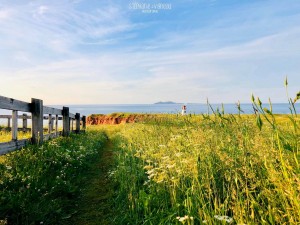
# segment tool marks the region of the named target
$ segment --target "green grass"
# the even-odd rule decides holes
[[[108,224],[230,224],[300,224],[299,153],[300,142],[299,135],[299,120],[296,116],[286,115],[276,115],[273,122],[272,115],[260,115],[263,125],[259,126],[257,120],[258,115],[216,115],[158,115],[140,123],[111,126],[90,126],[85,134],[51,140],[41,147],[31,146],[0,158],[0,194],[0,219],[6,219],[15,224],[29,224],[42,222],[46,224],[67,224],[73,216],[76,221],[88,220],[90,224],[98,224],[104,221]],[[99,178],[90,178],[96,182],[89,182],[87,197],[78,202],[78,197],[87,192],[81,189],[83,180],[90,179],[86,169],[100,169],[101,165],[90,167],[107,140],[107,135],[114,150],[114,165],[107,175],[100,171],[94,173],[109,179],[105,187],[96,187],[100,182]],[[102,190],[113,190],[114,194],[110,201],[106,200],[105,206],[97,197],[105,196]],[[88,206],[89,196],[96,196],[91,200],[92,206]],[[82,202],[86,204],[83,208],[75,205]],[[108,210],[110,215],[103,215]]]
[[[115,206],[119,216],[115,218],[116,224],[223,224],[230,222],[236,224],[300,224],[300,183],[299,150],[300,144],[299,129],[293,129],[295,123],[299,127],[299,121],[295,118],[294,123],[285,116],[275,116],[276,124],[276,130],[263,119],[263,128],[257,125],[256,116],[240,116],[236,115],[212,116],[182,116],[170,115],[141,124],[131,124],[123,126],[113,135],[113,140],[118,149],[116,156],[116,168],[113,172],[113,177],[118,185],[116,191]]]
[[[12,135],[11,131],[5,130],[7,129],[4,129],[0,130],[0,142],[7,142],[11,141],[12,137]],[[18,140],[27,139],[31,137],[31,133],[29,132],[18,131]]]
[[[221,110],[211,108],[213,115],[153,115],[138,123],[113,126],[90,126],[84,135],[72,135],[68,138],[60,138],[47,142],[42,146],[30,146],[0,158],[0,224],[6,220],[9,224],[66,224],[72,216],[77,221],[88,221],[92,224],[101,224],[101,220],[108,224],[142,224],[146,225],[169,224],[186,224],[190,225],[205,224],[300,224],[300,123],[294,105],[300,97],[299,92],[294,100],[289,98],[291,115],[273,115],[271,101],[269,109],[263,108],[260,100],[252,95],[253,106],[256,111],[256,115],[241,115],[240,105],[238,105],[239,113],[235,115],[228,115]],[[91,176],[87,169],[101,169],[99,162],[91,166],[101,149],[111,154],[108,158],[114,157],[113,165],[107,164],[104,171],[95,172],[95,175],[110,180],[101,183],[99,177],[93,177],[85,197],[78,201],[78,196],[83,195],[82,182]],[[89,196],[103,195],[103,190],[108,190],[104,206],[100,201],[101,197],[91,200],[94,206],[89,207]],[[76,210],[80,209],[87,215],[103,216],[103,220],[95,218],[81,218],[82,214]],[[102,215],[107,207],[112,207],[107,215]],[[81,207],[75,205],[83,202],[88,205]],[[109,148],[102,148],[108,142]],[[118,116],[130,116],[128,115],[114,114]],[[103,188],[95,187],[104,184]]]
[[[105,133],[101,132],[89,132],[79,135],[72,134],[67,138],[58,138],[47,142],[42,146],[28,146],[21,150],[0,157],[0,220],[6,221],[10,224],[64,224],[64,221],[76,213],[76,207],[74,203],[80,194],[84,175],[96,156],[99,154],[107,139]]]

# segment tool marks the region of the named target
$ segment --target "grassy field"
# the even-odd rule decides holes
[[[104,176],[110,180],[108,190],[114,190],[109,205],[113,213],[106,220],[106,224],[261,224],[300,224],[300,144],[299,119],[294,111],[289,115],[273,115],[271,109],[262,109],[259,99],[253,103],[257,111],[255,115],[225,115],[222,110],[214,110],[214,115],[160,115],[138,123],[121,125],[90,126],[85,134],[73,135],[69,138],[61,138],[49,141],[41,147],[31,146],[0,158],[0,219],[16,224],[30,224],[34,223],[53,224],[63,224],[74,215],[80,218],[77,213],[76,198],[82,194],[80,184],[85,176],[87,169],[97,169],[89,166],[103,148],[108,138],[110,143],[110,152],[113,152],[113,164],[110,171]],[[96,188],[89,188],[92,196],[97,196],[93,191],[102,191]],[[91,211],[101,207],[92,206],[90,215],[96,214]],[[85,211],[89,211],[89,207],[85,206]],[[89,224],[97,224],[96,220]]]
[[[0,224],[65,224],[65,220],[69,219],[76,211],[76,201],[80,195],[86,171],[97,157],[107,140],[106,133],[97,131],[78,135],[73,134],[67,138],[58,138],[47,142],[42,146],[32,146],[30,145],[23,149],[0,157]],[[7,139],[4,134],[0,138]]]
[[[116,219],[117,224],[222,224],[230,223],[239,224],[300,224],[300,182],[299,149],[300,145],[299,128],[299,119],[292,120],[287,116],[274,116],[276,127],[267,123],[266,119],[261,119],[263,126],[259,127],[256,116],[188,116],[184,117],[170,115],[155,121],[149,121],[143,124],[135,124],[123,126],[111,136],[117,147],[115,170],[110,173],[117,184],[116,208],[123,215]]]

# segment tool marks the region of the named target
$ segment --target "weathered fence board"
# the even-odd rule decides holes
[[[69,117],[72,119],[75,119],[75,114],[71,113],[69,113]]]
[[[23,147],[29,143],[30,143],[30,139],[22,139],[24,140],[20,140],[7,142],[0,143],[0,155],[6,154],[15,150],[19,149]]]
[[[76,128],[75,129],[76,133],[79,133],[80,129],[80,114],[78,113],[75,114]]]
[[[86,116],[83,116],[82,118],[83,126],[82,124],[84,131],[86,128]]]
[[[6,97],[0,96],[0,108],[3,109],[14,110],[26,112],[30,112],[31,110],[30,104],[25,102]]]
[[[55,133],[57,137],[58,134],[58,115],[56,115],[55,120]]]
[[[69,108],[67,107],[63,107],[63,136],[68,136],[70,132],[70,123]]]
[[[82,121],[82,129],[85,130],[86,126],[86,117],[84,116],[80,117],[79,113],[74,114],[69,112],[69,107],[63,107],[63,109],[59,109],[53,108],[47,106],[43,106],[43,100],[37,99],[32,98],[31,103],[29,103],[1,96],[0,97],[0,109],[12,110],[12,115],[0,115],[0,119],[8,119],[8,130],[12,124],[11,130],[12,132],[12,141],[3,143],[0,143],[0,155],[6,154],[8,152],[13,151],[19,149],[23,147],[28,143],[37,144],[42,144],[44,140],[57,137],[61,135],[66,136],[70,135],[70,131],[77,133],[81,132],[80,131],[80,121]],[[28,126],[28,119],[31,119],[32,123],[31,134],[31,139],[18,140],[18,131],[27,131],[31,129]],[[63,131],[58,131],[58,120],[63,120]],[[44,134],[43,121],[48,120],[47,134]],[[18,128],[18,119],[22,119],[22,128]],[[18,116],[18,111],[31,113],[31,115],[23,114]],[[75,122],[75,130],[73,128]],[[48,116],[43,115],[48,113]],[[53,128],[55,123],[55,129]]]
[[[54,108],[46,107],[48,106],[43,106],[43,113],[46,114],[61,115],[62,115],[62,110]]]
[[[44,134],[43,138],[45,142],[46,141],[50,139],[53,139],[57,137],[56,133],[47,133],[49,134]],[[58,134],[59,136],[59,133]]]
[[[14,110],[12,112],[12,141],[16,141],[17,139],[18,127],[18,123],[17,119],[18,115],[18,111]]]
[[[0,119],[12,119],[12,115],[0,115]],[[28,115],[26,117],[27,119],[31,119],[32,117],[30,115],[24,114],[22,115],[18,115],[18,119],[24,119],[24,115]],[[45,120],[48,120],[49,116],[43,116],[44,121]],[[62,120],[62,116],[58,116],[58,120]],[[82,118],[81,119],[82,121]]]
[[[23,121],[23,126],[22,127],[24,132],[27,131],[28,127],[26,126],[28,125],[27,122],[27,114],[23,114],[22,117],[23,115],[23,119],[22,123]]]
[[[41,100],[32,98],[32,138],[32,143],[35,144],[42,144],[43,142],[43,101]]]

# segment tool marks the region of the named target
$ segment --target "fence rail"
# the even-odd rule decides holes
[[[36,144],[42,144],[44,140],[48,140],[50,138],[54,138],[60,136],[60,135],[67,136],[72,132],[79,133],[81,130],[81,123],[82,125],[82,130],[85,130],[86,126],[86,117],[84,116],[81,117],[79,113],[74,114],[69,112],[69,107],[63,107],[63,109],[52,108],[47,106],[43,106],[43,100],[32,98],[30,103],[25,102],[11,98],[0,96],[0,109],[12,110],[12,115],[0,115],[0,119],[8,119],[7,127],[11,127],[12,135],[11,141],[5,142],[0,143],[0,155],[19,149],[23,147],[29,143]],[[23,125],[21,129],[25,131],[29,129],[27,120],[31,119],[32,123],[31,130],[31,138],[27,139],[18,140],[18,119],[23,119]],[[48,133],[44,135],[44,131],[43,122],[44,120],[48,120]],[[63,128],[62,132],[58,131],[58,120],[62,120],[63,124]],[[27,112],[22,114],[23,115],[18,115],[18,111]],[[73,127],[75,121],[75,131]],[[27,113],[31,113],[31,116],[26,114]]]

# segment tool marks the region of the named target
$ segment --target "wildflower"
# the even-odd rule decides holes
[[[150,174],[148,177],[149,180],[156,175],[154,174]]]
[[[233,222],[233,218],[226,216],[215,215],[214,218],[218,219],[216,220],[224,221],[228,223],[229,223]]]
[[[152,170],[148,170],[146,173],[149,175],[153,174],[155,171],[155,169],[150,169]]]
[[[190,217],[186,215],[183,217],[177,216],[176,219],[180,220],[178,221],[184,223],[185,220],[193,220],[193,217]]]
[[[170,169],[175,167],[175,164],[171,164],[173,165],[167,165],[167,168]]]
[[[109,171],[108,173],[108,177],[113,177],[116,172],[117,171]]]
[[[176,157],[181,157],[182,155],[182,153],[178,152],[176,153],[175,154]]]
[[[146,186],[150,183],[150,180],[146,180],[148,181],[145,181],[143,185]]]
[[[146,165],[148,166],[144,166],[144,169],[149,170],[147,169],[152,169],[154,167],[150,165]]]

